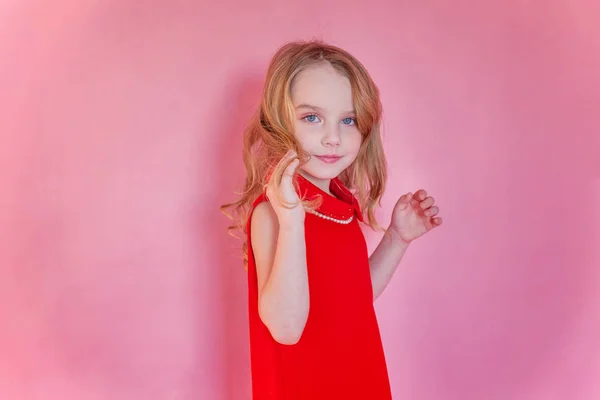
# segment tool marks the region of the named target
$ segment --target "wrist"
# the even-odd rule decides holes
[[[403,239],[399,232],[391,226],[387,229],[386,233],[395,244],[407,247],[410,245],[411,241],[406,241],[408,240]]]
[[[279,219],[279,229],[285,231],[294,232],[292,231],[304,230],[304,226],[305,216],[304,214],[297,214],[299,215],[287,216]]]

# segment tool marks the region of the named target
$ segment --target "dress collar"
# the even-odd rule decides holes
[[[320,196],[322,199],[322,204],[315,210],[332,218],[344,220],[353,216],[363,223],[363,218],[359,203],[355,196],[344,185],[338,177],[331,180],[329,188],[333,196],[322,190],[300,174],[297,174],[297,181],[300,197],[310,201]]]

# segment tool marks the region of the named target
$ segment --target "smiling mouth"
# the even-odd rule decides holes
[[[340,160],[343,157],[339,156],[327,155],[325,156],[315,156],[315,157],[324,162],[330,164],[334,163]]]

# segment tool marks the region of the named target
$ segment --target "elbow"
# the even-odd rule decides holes
[[[261,319],[269,331],[274,340],[279,343],[285,345],[295,345],[300,341],[306,325],[308,314],[300,313],[300,315],[286,317],[284,318],[277,318],[269,317],[270,313],[266,312],[261,309],[259,313]]]
[[[274,340],[280,344],[285,345],[294,345],[298,343],[302,335],[303,330],[287,330],[289,331],[284,330],[278,331],[269,329],[270,332]]]

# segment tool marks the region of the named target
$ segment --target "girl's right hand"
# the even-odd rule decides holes
[[[291,226],[304,222],[305,215],[305,211],[293,184],[293,178],[295,171],[299,164],[299,160],[295,151],[290,150],[279,162],[275,170],[276,171],[281,167],[288,163],[290,164],[285,169],[278,187],[273,175],[272,175],[267,185],[267,189],[266,193],[270,203],[274,210],[278,218],[280,225],[287,226]]]

